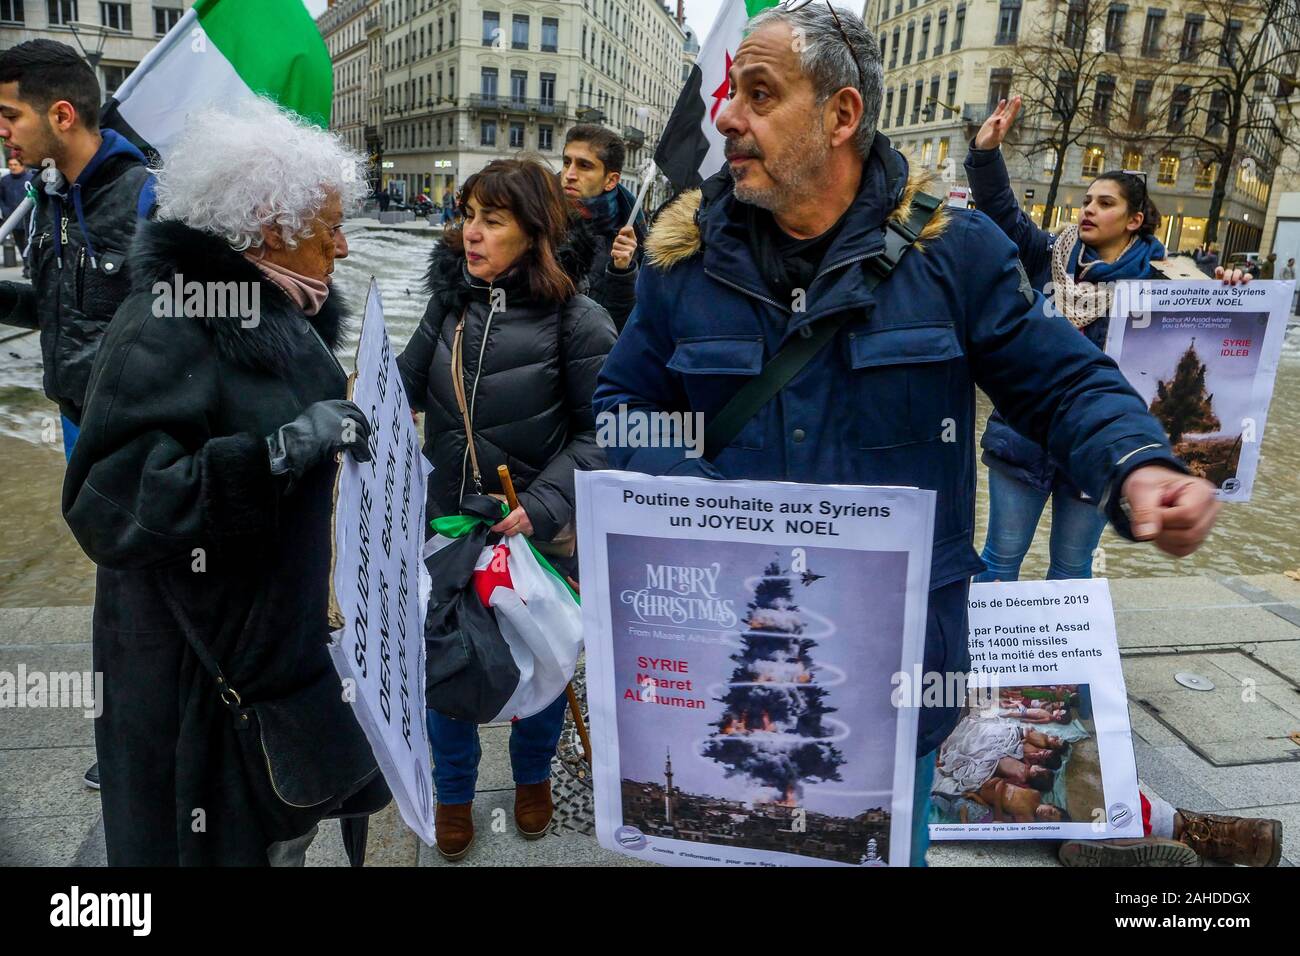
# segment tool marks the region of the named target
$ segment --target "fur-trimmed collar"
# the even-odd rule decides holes
[[[435,298],[444,311],[459,311],[475,293],[486,295],[489,285],[468,274],[464,251],[452,249],[439,239],[431,251],[424,281],[425,291]],[[574,282],[579,294],[586,291],[588,276],[597,252],[597,243],[591,226],[584,220],[575,216],[571,220],[566,239],[556,253],[561,266]],[[505,288],[526,288],[523,277],[511,274],[504,278]]]
[[[220,238],[176,221],[145,221],[137,226],[130,261],[133,292],[152,292],[157,282],[171,286],[179,275],[184,282],[215,283],[260,283],[258,323],[246,327],[237,318],[199,317],[224,358],[245,367],[282,375],[287,370],[294,352],[295,329],[304,319],[310,323],[331,351],[337,347],[346,329],[347,305],[336,286],[317,315],[307,318],[279,287],[268,280],[260,270]]]
[[[646,258],[649,263],[665,271],[697,254],[702,246],[698,215],[701,209],[702,191],[697,188],[685,192],[660,213],[654,223],[646,243]],[[900,201],[889,217],[891,221],[900,224],[907,222],[913,200],[918,193],[927,191],[936,179],[934,172],[923,167],[911,166],[909,170],[907,184],[903,189]],[[924,249],[924,241],[938,238],[946,228],[950,217],[945,204],[927,223],[916,245],[918,249]]]

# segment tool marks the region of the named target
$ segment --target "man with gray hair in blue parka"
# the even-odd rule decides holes
[[[608,448],[610,466],[652,474],[920,487],[938,492],[923,668],[937,673],[969,671],[966,608],[969,577],[984,568],[973,547],[975,386],[982,388],[1017,430],[1042,442],[1106,514],[1118,533],[1179,556],[1193,552],[1209,532],[1218,507],[1210,483],[1191,476],[1172,453],[1162,429],[1110,359],[1061,317],[1050,315],[1019,264],[1015,247],[983,213],[943,207],[923,197],[926,172],[913,169],[876,129],[883,83],[878,44],[856,16],[819,1],[793,0],[755,16],[729,70],[730,95],[715,124],[726,137],[727,169],[665,209],[650,234],[634,312],[605,364],[594,402],[596,411],[700,411],[709,422],[786,344],[824,335],[827,343],[720,446],[694,458],[681,448]],[[920,712],[912,859],[923,863],[934,752],[959,719],[958,701]]]

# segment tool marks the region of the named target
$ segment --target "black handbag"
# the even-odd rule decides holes
[[[163,586],[163,596],[197,658],[216,683],[220,699],[232,716],[246,779],[253,790],[258,817],[270,843],[300,837],[325,817],[346,811],[347,816],[377,812],[392,800],[371,748],[343,692],[341,680],[333,666],[324,669],[314,681],[284,697],[256,702],[245,701],[226,679],[219,664],[175,597]]]

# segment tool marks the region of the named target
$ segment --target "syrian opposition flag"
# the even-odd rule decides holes
[[[102,125],[120,132],[138,146],[165,154],[181,133],[188,113],[215,103],[227,108],[260,94],[318,124],[328,127],[333,89],[332,67],[328,50],[302,0],[197,0],[123,83],[105,107]]]
[[[503,517],[507,506],[482,498],[488,508],[435,518],[430,522],[435,534],[428,544],[427,568],[432,585],[425,625],[426,653],[426,705],[450,717],[480,723],[526,718],[540,712],[565,693],[584,643],[579,599],[568,583],[523,534],[488,543],[490,526]]]
[[[654,158],[656,164],[677,190],[698,187],[704,179],[721,169],[724,162],[724,138],[713,125],[727,98],[728,76],[734,54],[742,39],[744,26],[748,19],[765,9],[776,5],[779,0],[723,0],[723,4],[662,133]]]

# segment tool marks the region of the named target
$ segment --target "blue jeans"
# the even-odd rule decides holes
[[[62,430],[65,453],[65,458],[69,461],[71,456],[74,446],[79,434],[79,427],[73,423],[65,416],[61,416]]]
[[[437,800],[445,804],[471,803],[475,795],[478,767],[481,755],[477,724],[449,717],[429,708],[426,712],[433,759],[433,778]],[[512,722],[509,747],[513,779],[516,785],[536,784],[550,778],[552,760],[562,731],[568,695],[563,693],[558,699],[538,714]]]
[[[914,867],[926,867],[926,852],[930,842],[928,826],[929,822],[930,798],[936,766],[937,750],[917,759],[914,789],[914,800],[912,826],[912,840],[909,866]]]
[[[988,530],[982,558],[988,569],[974,578],[975,582],[1018,581],[1021,564],[1031,544],[1049,495],[991,466],[988,471],[990,502]],[[1048,580],[1090,578],[1092,557],[1107,521],[1093,502],[1081,501],[1058,486],[1051,494],[1053,505]]]

